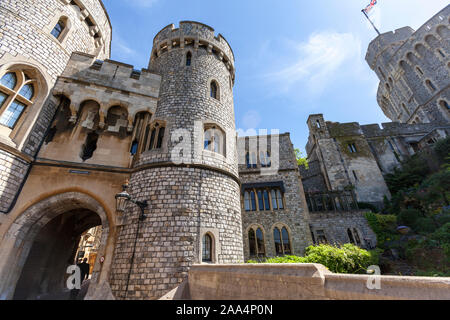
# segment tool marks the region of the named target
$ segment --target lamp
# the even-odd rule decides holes
[[[141,201],[133,200],[131,196],[127,191],[127,189],[129,186],[128,180],[122,185],[123,191],[115,195],[116,203],[116,208],[117,212],[124,213],[127,202],[131,202],[137,205],[140,209],[140,213],[139,220],[137,224],[137,228],[136,235],[134,243],[132,255],[130,261],[130,268],[128,274],[125,293],[125,300],[128,293],[128,289],[135,256],[136,246],[138,239],[140,228],[140,222],[145,220],[146,216],[144,212],[148,205],[147,200]]]
[[[145,217],[144,210],[148,207],[148,203],[147,200],[143,201],[137,201],[132,199],[131,195],[127,192],[127,188],[129,187],[128,181],[127,181],[122,185],[123,191],[119,193],[118,192],[115,196],[116,202],[116,208],[117,212],[124,213],[127,202],[131,202],[135,204],[140,208],[141,212],[141,214],[139,218],[141,221],[145,220],[146,216]]]

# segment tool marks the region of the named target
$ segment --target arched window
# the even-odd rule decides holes
[[[213,250],[212,238],[209,234],[205,234],[203,237],[202,242],[202,262],[212,262],[212,248]]]
[[[448,101],[442,100],[441,99],[440,104],[442,107],[443,108],[448,111],[450,110],[449,104],[446,102]],[[1,101],[0,103],[1,105]]]
[[[186,55],[186,66],[191,66],[192,58],[192,53],[190,52],[189,51]]]
[[[33,99],[35,95],[35,85],[36,81],[27,76],[24,72],[20,71],[6,73],[0,80],[0,124],[11,129],[15,127],[22,115],[33,102]]]
[[[66,26],[63,20],[62,19],[58,21],[58,22],[55,26],[51,32],[52,35],[57,39],[59,39]]]
[[[212,80],[210,86],[210,96],[215,99],[219,100],[219,87],[216,81]]]
[[[217,127],[213,125],[207,125],[204,129],[204,149],[207,150],[224,155],[225,155],[225,148],[224,144],[225,140],[225,136],[222,130]]]
[[[263,234],[262,230],[259,227],[256,231],[257,250],[257,255],[260,256],[264,256],[265,254],[265,250]]]
[[[265,256],[265,250],[264,235],[262,229],[256,226],[254,226],[249,229],[248,235],[249,245],[249,252],[250,256],[256,256],[261,257]]]
[[[291,247],[290,243],[289,234],[286,228],[284,226],[282,229],[282,236],[283,248],[284,254],[291,254]]]
[[[157,121],[153,126],[151,130],[150,138],[148,142],[147,141],[148,145],[145,150],[149,150],[158,149],[162,148],[164,136],[165,134],[165,127],[159,123]]]
[[[279,255],[288,255],[292,253],[292,251],[290,241],[289,234],[286,227],[283,227],[280,233],[280,229],[276,226],[274,229],[274,239],[276,254]]]
[[[252,229],[250,229],[248,234],[249,240],[249,246],[250,256],[256,256],[257,253],[256,248],[256,240],[255,231]]]

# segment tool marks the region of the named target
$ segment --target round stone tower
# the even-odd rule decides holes
[[[130,207],[126,215],[132,217],[125,222],[118,237],[110,286],[118,299],[154,299],[160,297],[181,284],[186,278],[190,265],[201,263],[237,263],[243,261],[243,250],[240,193],[237,158],[234,109],[232,88],[235,74],[233,53],[227,41],[221,35],[215,36],[213,28],[197,22],[183,21],[178,29],[170,25],[160,31],[154,39],[149,70],[162,76],[158,105],[155,113],[149,116],[146,136],[134,164],[134,171],[130,180],[130,194],[138,201],[148,200],[147,218],[140,223],[138,219],[138,208]],[[135,261],[130,273],[131,242],[136,233],[139,222],[142,232],[138,233]]]

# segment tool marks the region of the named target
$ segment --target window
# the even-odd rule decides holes
[[[23,71],[16,71],[14,72],[7,72],[0,80],[0,125],[13,129],[23,114],[26,110],[28,106],[30,106],[35,95],[35,85],[36,81],[27,76]]]
[[[209,234],[205,234],[203,237],[202,242],[202,262],[212,262],[212,238]]]
[[[253,191],[246,191],[244,194],[244,206],[246,211],[256,211],[256,201],[255,192]]]
[[[356,153],[357,151],[356,145],[354,143],[350,143],[349,145],[348,143],[348,148],[351,154],[352,153]]]
[[[165,127],[159,124],[160,123],[155,123],[153,129],[152,127],[151,133],[150,140],[146,149],[147,150],[160,149],[162,146],[165,133]]]
[[[316,127],[320,129],[321,128],[320,121],[318,120],[316,120]]]
[[[353,230],[354,238],[356,242],[357,245],[360,246],[361,246],[361,242],[358,231],[355,227]]]
[[[417,72],[421,75],[423,75],[424,74],[422,70],[420,69],[422,68],[416,67]]]
[[[216,81],[211,81],[210,88],[210,96],[215,99],[219,100],[219,89],[218,85]]]
[[[249,230],[248,234],[249,244],[249,250],[250,256],[257,256],[261,257],[265,256],[265,248],[263,232],[262,232],[261,228],[257,227],[253,227]]]
[[[328,241],[325,235],[324,230],[317,230],[316,233],[317,243],[320,244],[328,244]]]
[[[57,24],[55,26],[51,32],[51,33],[57,40],[60,37],[65,27],[65,23],[61,20],[59,20]]]
[[[0,124],[1,124],[10,128],[13,128],[18,119],[21,115],[25,108],[25,105],[19,102],[15,101],[9,106],[9,108],[5,111],[3,112],[1,117],[0,120]]]
[[[222,130],[215,126],[207,126],[205,127],[204,136],[204,150],[207,150],[224,155],[225,155],[225,150],[224,143],[225,139],[224,134]]]
[[[15,87],[17,82],[17,78],[15,73],[9,72],[2,77],[0,81],[0,84],[12,90],[14,90]]]
[[[266,152],[261,151],[260,154],[260,158],[261,166],[264,167],[271,167],[270,154],[267,150]]]
[[[428,87],[431,91],[436,91],[436,87],[434,85],[430,80],[426,80],[426,83]]]
[[[441,57],[445,58],[445,54],[441,51],[443,50],[438,49],[437,50]]]
[[[261,189],[251,189],[245,190],[244,195],[244,207],[246,211],[263,211],[280,210],[284,209],[283,194],[279,188],[263,188]],[[258,208],[256,207],[256,203],[258,203]]]
[[[288,255],[292,253],[290,241],[289,234],[286,228],[287,227],[283,227],[280,233],[280,229],[276,226],[274,229],[274,236],[275,250],[277,255]]]
[[[252,152],[251,153],[247,152],[246,155],[246,162],[247,168],[257,168],[257,166],[256,153]]]
[[[347,229],[347,232],[350,243],[355,244],[355,243],[352,233],[351,229]]]
[[[440,104],[445,110],[449,111],[450,110],[449,103],[448,105],[447,101],[443,100],[439,102],[441,103]],[[1,97],[0,99],[0,107],[1,105]]]
[[[130,151],[131,155],[135,155],[137,153],[138,147],[138,141],[136,140],[134,140],[131,147]]]
[[[359,180],[355,170],[352,171],[355,179],[357,182]]]
[[[191,66],[192,57],[192,53],[190,52],[189,51],[186,55],[186,66]]]

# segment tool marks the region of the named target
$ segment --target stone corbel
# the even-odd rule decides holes
[[[134,128],[133,123],[133,118],[134,117],[130,116],[129,115],[128,120],[127,132],[130,133],[132,132]]]
[[[167,43],[168,52],[170,52],[172,49],[172,40],[168,40]]]
[[[98,26],[93,26],[91,27],[90,27],[89,31],[91,36],[94,36],[99,30]]]
[[[223,61],[224,55],[224,54],[221,50],[219,53],[219,60],[222,61]]]
[[[213,47],[212,44],[208,44],[207,48],[207,52],[211,54],[212,52]]]
[[[100,129],[104,129],[105,127],[105,109],[102,107],[99,111],[99,121],[98,125]]]
[[[180,37],[180,47],[182,50],[185,46],[185,40],[183,36],[181,39]]]
[[[71,104],[69,108],[70,108],[71,116],[69,120],[69,123],[75,124],[77,122],[77,118],[78,108],[74,105],[76,104]]]
[[[81,13],[80,20],[82,21],[86,19],[89,15],[89,12],[85,9],[84,9],[79,12]]]
[[[199,40],[197,37],[194,41],[194,49],[198,50],[197,49],[199,48]]]

